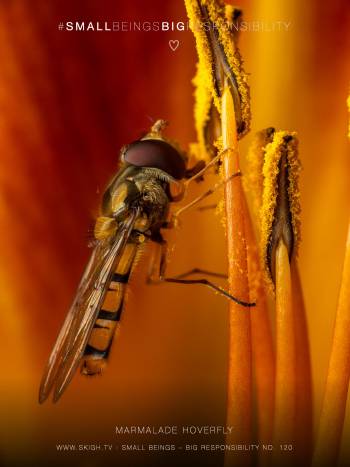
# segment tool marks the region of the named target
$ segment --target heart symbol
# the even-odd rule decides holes
[[[170,47],[172,51],[174,51],[178,48],[179,44],[179,40],[169,40],[169,47]]]

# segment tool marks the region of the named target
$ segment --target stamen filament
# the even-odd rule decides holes
[[[227,425],[236,427],[226,438],[226,444],[244,443],[250,444],[252,433],[252,357],[250,319],[250,312],[231,301],[229,307],[229,359],[227,405]],[[245,236],[245,227],[246,207],[242,186],[241,177],[235,177],[225,185],[225,194],[228,258],[228,274],[229,290],[231,294],[235,294],[245,301],[249,302],[248,266],[247,261],[247,248]],[[222,122],[223,148],[228,150],[224,153],[223,162],[224,179],[228,178],[231,174],[239,171],[239,158],[237,144],[237,136],[235,122],[235,112],[232,96],[226,83],[222,98]],[[248,453],[240,454],[234,451],[225,451],[225,466],[238,465],[248,465],[250,461]]]
[[[296,357],[296,428],[296,461],[303,465],[310,465],[312,453],[313,439],[313,409],[311,359],[307,320],[299,271],[296,259],[292,257],[291,266],[291,274],[295,333]]]
[[[292,298],[292,292],[291,275],[288,249],[282,239],[280,239],[277,246],[275,259],[276,281],[275,287],[276,295],[276,384],[275,407],[274,434],[274,444],[278,447],[284,444],[294,444],[295,439],[296,409],[296,358],[293,303]],[[276,449],[274,456],[274,465],[281,465],[282,460],[284,465],[289,461],[293,464],[292,455],[290,452],[287,458],[282,450]]]
[[[247,208],[247,214],[245,220],[245,230],[247,243],[249,284],[251,299],[256,300],[256,307],[251,314],[251,323],[252,345],[253,363],[255,378],[257,407],[258,441],[267,445],[272,442],[273,427],[275,383],[275,355],[272,337],[271,325],[269,317],[267,301],[257,243],[254,232],[251,217]],[[270,456],[268,451],[260,450],[259,457],[261,461],[261,465],[265,465]]]
[[[329,364],[324,398],[316,446],[313,461],[313,467],[336,465],[340,446],[344,420],[349,383],[350,369],[350,335],[349,331],[350,327],[350,222],[349,224],[348,233],[342,279],[337,310],[333,339],[332,349]]]

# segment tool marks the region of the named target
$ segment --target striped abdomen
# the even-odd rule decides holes
[[[100,373],[106,365],[106,361],[111,347],[114,334],[117,332],[123,308],[126,287],[135,257],[136,251],[138,246],[134,243],[127,243],[121,256],[117,267],[102,305],[84,353],[82,369],[82,374],[91,375]]]

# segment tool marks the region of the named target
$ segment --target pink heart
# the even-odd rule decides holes
[[[169,40],[169,47],[170,47],[172,51],[174,51],[178,48],[179,44],[179,40]]]

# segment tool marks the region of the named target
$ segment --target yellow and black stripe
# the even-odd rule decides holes
[[[132,242],[127,243],[118,263],[116,270],[113,276],[90,337],[84,353],[82,369],[82,373],[86,375],[92,375],[101,373],[106,365],[106,361],[110,350],[113,338],[119,326],[120,320],[124,305],[125,292],[135,258],[138,245]]]

